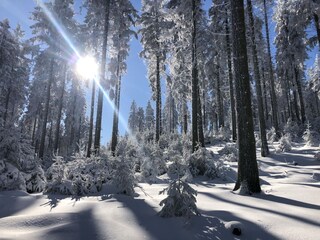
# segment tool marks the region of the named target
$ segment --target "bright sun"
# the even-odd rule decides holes
[[[91,79],[95,78],[98,73],[98,66],[94,58],[90,56],[85,56],[87,57],[82,57],[77,61],[76,68],[77,73],[82,77],[86,79]]]

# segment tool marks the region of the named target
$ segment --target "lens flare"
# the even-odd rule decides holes
[[[98,66],[94,58],[90,56],[85,56],[87,57],[80,57],[77,62],[76,66],[76,70],[79,75],[85,79],[95,79],[98,73]]]
[[[98,66],[92,57],[82,57],[77,49],[69,37],[66,30],[59,22],[55,17],[55,16],[46,6],[41,0],[35,0],[37,4],[41,7],[48,18],[58,32],[73,51],[76,55],[78,60],[76,66],[77,72],[84,77],[93,79],[103,94],[111,108],[115,111],[119,118],[120,123],[124,129],[133,140],[140,146],[136,138],[132,133],[122,115],[115,106],[113,101],[110,98],[108,94],[100,84],[100,78],[98,72]]]

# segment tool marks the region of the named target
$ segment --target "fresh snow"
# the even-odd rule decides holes
[[[39,194],[30,194],[20,191],[14,191],[0,192],[0,239],[69,239],[106,239],[115,240],[128,239],[132,240],[153,239],[175,240],[212,239],[226,240],[231,239],[265,239],[312,240],[319,239],[320,233],[320,163],[314,156],[319,149],[315,147],[304,147],[298,144],[293,144],[291,152],[275,153],[275,147],[271,149],[271,156],[258,159],[263,193],[250,196],[245,196],[233,193],[232,189],[236,178],[236,162],[230,162],[231,169],[224,179],[209,180],[203,177],[194,179],[191,186],[198,191],[197,206],[202,216],[196,216],[189,218],[162,218],[157,215],[161,208],[158,203],[166,196],[157,194],[168,185],[169,179],[167,175],[161,176],[158,183],[153,184],[141,183],[134,189],[137,193],[134,198],[123,195],[115,194],[115,189],[109,185],[104,186],[103,190],[99,195],[77,198],[68,196]],[[232,230],[235,226],[241,228],[241,236],[232,235]],[[209,148],[216,153],[222,148],[213,146]]]

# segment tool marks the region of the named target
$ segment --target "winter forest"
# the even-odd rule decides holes
[[[131,238],[135,240],[260,239],[319,240],[320,230],[320,21],[320,0],[69,0],[0,0],[0,239],[96,239],[119,240]],[[140,60],[145,71],[135,69],[146,77],[139,80],[128,68]],[[149,97],[127,97],[139,88]],[[13,16],[19,16],[29,23],[25,29]],[[31,8],[22,15],[19,5],[28,3]],[[137,60],[131,60],[133,50]],[[8,15],[9,10],[17,15]]]

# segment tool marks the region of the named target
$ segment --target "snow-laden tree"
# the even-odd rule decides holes
[[[19,25],[17,27],[12,33],[10,30],[9,20],[5,20],[0,23],[0,78],[0,125],[3,126],[17,124],[24,110],[29,82],[29,60],[27,57],[28,51],[27,53],[28,48],[27,44],[22,39],[24,34]]]
[[[160,137],[162,128],[161,119],[162,114],[161,113],[162,108],[161,93],[161,76],[164,72],[164,66],[165,54],[164,41],[163,39],[168,26],[163,9],[164,0],[142,0],[142,11],[141,16],[139,22],[140,28],[139,32],[141,35],[141,42],[143,49],[140,56],[146,60],[148,69],[148,80],[149,80],[153,95],[153,98],[156,102],[156,114],[155,139],[157,143]]]
[[[150,101],[148,101],[145,112],[145,125],[146,129],[151,130],[155,129],[154,128],[155,121],[154,110],[151,105]]]
[[[204,39],[205,33],[201,31],[206,28],[204,15],[201,5],[202,1],[198,0],[176,1],[172,0],[167,2],[166,7],[168,10],[168,17],[171,22],[175,24],[170,28],[171,36],[171,42],[175,45],[170,47],[170,54],[178,61],[182,61],[180,66],[177,62],[171,69],[173,74],[172,79],[172,89],[179,85],[184,81],[186,82],[178,88],[178,90],[183,98],[182,104],[180,108],[184,119],[184,132],[186,132],[187,122],[187,98],[190,98],[192,103],[192,138],[193,145],[192,150],[195,151],[200,145],[204,145],[202,110],[201,111],[202,105],[200,95],[201,82],[200,77],[203,77],[203,69],[198,66],[205,64],[202,58],[204,43]],[[181,74],[179,77],[179,72],[181,69]],[[185,93],[189,91],[189,95]],[[173,96],[177,95],[175,92]],[[178,40],[179,44],[175,41]],[[176,84],[175,81],[179,81]]]
[[[172,90],[169,84],[167,84],[166,99],[164,106],[163,113],[163,130],[167,133],[171,133],[176,132],[178,124],[178,113],[176,109],[176,106],[174,97],[172,95]]]
[[[64,71],[57,71],[57,69],[67,69],[66,65],[66,61],[61,59],[71,59],[72,51],[61,35],[58,29],[55,27],[51,17],[62,27],[64,31],[74,36],[74,32],[76,29],[73,19],[73,0],[57,0],[57,1],[42,3],[36,6],[31,17],[35,23],[31,26],[33,35],[32,40],[38,48],[39,52],[35,55],[41,55],[41,58],[36,58],[36,60],[43,61],[38,63],[48,72],[44,73],[39,76],[35,75],[34,81],[37,81],[37,77],[41,78],[46,89],[41,95],[44,95],[44,103],[43,109],[40,109],[40,120],[38,123],[40,135],[38,157],[43,158],[47,146],[46,139],[50,134],[49,142],[54,138],[50,135],[55,135],[55,139],[54,147],[56,150],[59,143],[60,133],[60,128],[65,87],[66,83],[66,79]],[[29,105],[29,109],[34,109],[30,113],[34,113],[38,112],[38,106]],[[59,100],[53,105],[57,106],[57,110],[52,108],[54,98]],[[47,132],[48,124],[50,122],[50,129],[49,133]],[[52,126],[55,121],[55,131]],[[55,111],[57,118],[53,117]],[[37,117],[32,120],[36,122]]]
[[[137,132],[138,128],[138,121],[137,119],[138,107],[135,101],[133,100],[131,104],[130,109],[128,120],[128,127],[129,129],[133,134]]]
[[[126,0],[117,0],[112,7],[111,16],[113,20],[110,30],[113,36],[111,40],[110,60],[109,69],[111,73],[111,76],[110,80],[112,89],[110,91],[110,95],[114,96],[114,104],[115,106],[113,118],[112,136],[111,143],[111,151],[115,154],[116,147],[118,140],[118,127],[120,107],[120,103],[121,81],[122,77],[126,72],[127,66],[125,61],[129,53],[130,47],[129,42],[132,35],[136,35],[134,31],[130,29],[135,23],[137,16],[136,11],[130,1]]]
[[[305,112],[305,106],[303,92],[304,62],[307,57],[306,49],[307,50],[306,41],[307,37],[305,29],[308,24],[308,12],[305,6],[305,2],[294,0],[285,1],[283,0],[279,0],[275,10],[274,16],[273,18],[276,23],[276,34],[275,42],[277,49],[276,53],[277,73],[282,85],[282,90],[286,100],[289,116],[304,123],[306,119]]]

